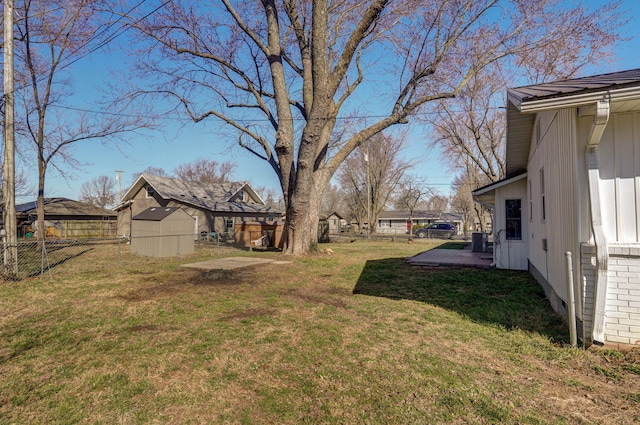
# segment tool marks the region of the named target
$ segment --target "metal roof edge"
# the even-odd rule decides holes
[[[640,98],[640,85],[637,86],[614,89],[600,90],[592,92],[569,95],[564,95],[548,98],[528,101],[519,100],[519,104],[514,102],[514,105],[523,113],[528,113],[582,106],[594,103],[603,99],[607,99],[610,101],[622,101]],[[512,96],[508,99],[513,103],[512,99],[517,99],[517,96]]]
[[[506,178],[489,184],[472,191],[472,195],[475,196],[481,195],[506,185],[510,184],[523,178],[527,177],[527,172],[522,173],[515,176]]]

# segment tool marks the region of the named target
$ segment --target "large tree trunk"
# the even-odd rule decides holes
[[[286,225],[286,230],[287,236],[284,250],[284,254],[300,255],[308,253],[312,243],[318,242],[318,233],[319,213],[321,204],[322,196],[327,184],[327,180],[324,176],[325,173],[321,171],[315,171],[307,182],[300,182],[296,187],[287,208]]]

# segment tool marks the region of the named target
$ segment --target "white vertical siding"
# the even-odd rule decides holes
[[[528,170],[531,182],[531,197],[534,203],[529,232],[529,259],[531,263],[559,297],[566,301],[566,271],[565,252],[570,251],[574,254],[573,259],[574,263],[573,268],[576,274],[573,279],[578,279],[580,267],[578,233],[580,218],[580,208],[577,183],[578,179],[578,161],[584,161],[584,154],[578,154],[576,128],[577,112],[574,108],[556,111],[540,113],[538,117],[541,130],[541,141],[532,140],[531,152]],[[539,177],[540,169],[544,169],[545,183],[545,202],[546,218],[542,219],[541,198],[542,189]],[[582,310],[578,309],[578,317],[582,316]],[[543,249],[545,239],[547,250]]]
[[[637,111],[612,115],[599,147],[599,160],[601,180],[600,184],[603,212],[603,225],[608,243],[640,243],[640,221],[638,212],[640,203],[639,191],[640,187],[640,168],[638,128],[640,119]]]
[[[494,219],[494,244],[496,267],[502,269],[527,270],[528,266],[527,258],[528,256],[527,241],[528,227],[528,212],[527,179],[523,178],[508,185],[496,189],[495,194],[496,206],[494,210],[495,214]],[[505,200],[518,199],[521,201],[521,212],[522,240],[506,239],[506,221]]]
[[[640,221],[638,211],[640,211],[639,179],[640,173],[640,116],[638,112],[612,113],[598,148],[598,159],[600,175],[599,186],[600,190],[603,227],[607,240],[609,253],[608,264],[607,298],[605,312],[604,334],[606,344],[640,345],[640,304],[638,303],[640,291]],[[584,315],[583,320],[586,341],[590,341],[590,330],[592,326],[594,301],[591,295],[595,287],[595,249],[592,245],[584,243],[583,248],[582,281],[584,289]],[[585,117],[580,120],[580,137],[583,150],[592,117]],[[586,212],[580,236],[585,243],[591,238],[590,214]]]

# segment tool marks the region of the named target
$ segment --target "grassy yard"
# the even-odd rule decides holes
[[[570,348],[565,326],[550,310],[541,290],[527,274],[494,270],[411,268],[404,258],[434,246],[437,242],[404,243],[362,241],[319,245],[332,250],[297,258],[269,252],[243,253],[282,261],[235,271],[201,272],[176,266],[218,255],[209,251],[182,260],[127,260],[122,267],[92,267],[90,271],[0,284],[0,423],[66,424],[209,423],[250,424],[495,424],[625,424],[640,421],[640,352]],[[96,256],[90,261],[108,261],[108,256]]]

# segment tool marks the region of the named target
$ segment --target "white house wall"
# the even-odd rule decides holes
[[[539,113],[531,145],[527,182],[528,195],[526,212],[529,216],[528,253],[530,269],[543,286],[554,310],[566,314],[566,251],[573,253],[574,282],[579,282],[575,289],[576,315],[582,325],[582,337],[589,345],[594,312],[595,258],[593,243],[585,153],[586,143],[593,120],[593,115],[581,115],[576,108]],[[600,174],[600,191],[603,227],[607,240],[609,255],[609,280],[607,288],[607,305],[605,315],[605,339],[607,343],[638,345],[640,340],[640,294],[640,276],[640,154],[640,112],[620,112],[612,113],[598,148],[598,159]],[[545,191],[545,219],[542,218],[540,172],[544,168]],[[540,142],[537,136],[536,131],[540,131]],[[547,250],[543,249],[545,238]]]
[[[566,285],[566,251],[573,254],[574,281],[580,278],[580,246],[578,237],[584,206],[579,203],[579,194],[581,190],[578,183],[586,182],[586,175],[582,175],[579,161],[584,162],[584,148],[578,148],[576,129],[577,121],[577,109],[564,109],[562,110],[539,113],[531,143],[527,183],[530,190],[528,202],[529,244],[529,259],[533,274],[542,284],[555,310],[564,313],[566,309],[567,294]],[[542,204],[543,194],[541,173],[544,173],[544,218]],[[578,317],[582,317],[582,310],[579,305],[576,312]],[[582,294],[575,294],[576,299],[581,299]]]
[[[604,336],[606,344],[640,345],[640,167],[640,113],[635,111],[612,113],[598,148],[598,159],[600,174],[600,189],[603,229],[606,235],[609,255],[608,262],[607,297],[604,324]],[[582,269],[581,284],[584,295],[584,340],[590,344],[593,315],[593,299],[595,288],[595,248],[591,242],[591,229],[588,225],[589,215],[585,214],[582,232]],[[580,117],[579,128],[579,140],[586,140],[593,117]]]
[[[527,257],[528,252],[527,245],[528,224],[527,213],[527,197],[526,179],[523,178],[510,184],[506,185],[495,190],[494,227],[494,258],[496,263],[496,267],[502,269],[525,270],[528,268]],[[506,239],[506,211],[505,204],[506,200],[514,200],[518,198],[521,202],[521,210],[522,240]]]
[[[598,150],[601,180],[600,185],[603,210],[603,220],[604,230],[609,243],[640,243],[640,217],[638,213],[640,204],[640,141],[638,137],[638,130],[640,123],[639,112],[627,112],[612,115],[604,133]]]

